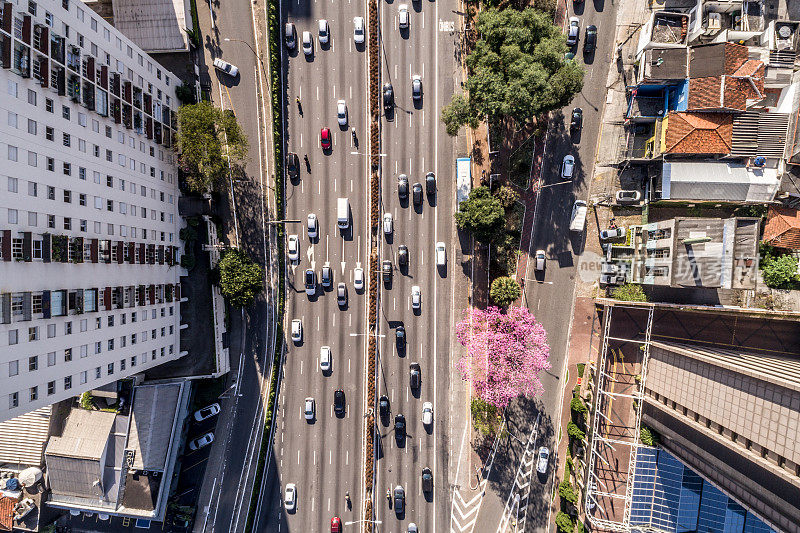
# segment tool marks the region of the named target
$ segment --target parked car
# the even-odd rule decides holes
[[[406,434],[406,423],[404,415],[398,413],[395,417],[394,421],[395,437],[399,440],[405,438]]]
[[[409,382],[411,389],[415,390],[420,388],[421,384],[421,369],[419,363],[411,363],[409,367]]]
[[[304,416],[307,421],[312,421],[315,417],[315,401],[313,397],[306,397],[304,405]]]
[[[291,325],[291,338],[294,343],[298,343],[302,341],[302,323],[300,319],[293,319]]]
[[[239,69],[234,65],[220,58],[216,58],[213,60],[213,64],[216,69],[221,71],[227,74],[232,77],[237,77],[239,73]]]
[[[348,123],[348,112],[345,100],[337,100],[337,120],[340,127],[346,127]]]
[[[312,213],[307,216],[307,229],[308,235],[310,239],[316,238],[318,235],[318,231],[317,218],[315,214]]]
[[[319,30],[319,41],[321,45],[327,45],[329,42],[330,34],[328,22],[324,19],[320,19],[318,24]]]
[[[626,233],[625,227],[617,227],[615,228],[607,229],[600,231],[600,239],[605,240],[614,239],[623,237]]]
[[[386,114],[390,113],[394,106],[394,97],[393,88],[391,83],[387,82],[383,88],[383,101],[384,111]]]
[[[404,513],[405,495],[404,489],[401,485],[397,485],[394,490],[394,507],[395,513],[399,515]]]
[[[219,403],[214,403],[210,405],[198,410],[194,414],[194,419],[198,422],[205,420],[219,414],[220,410],[220,406]]]
[[[363,17],[354,17],[354,40],[356,44],[363,44],[365,41],[365,23]]]
[[[626,278],[624,275],[616,274],[601,274],[598,282],[602,285],[621,285],[626,282]]]
[[[385,213],[383,219],[383,231],[387,236],[392,234],[393,228],[393,218],[391,213]]]
[[[364,270],[360,267],[356,267],[354,270],[354,279],[353,281],[355,290],[360,291],[364,289]]]
[[[428,493],[433,492],[433,477],[430,468],[424,467],[422,470],[421,480],[422,482],[422,488],[423,492]]]
[[[573,176],[575,164],[573,156],[568,154],[563,157],[561,168],[561,175],[562,179],[566,180],[570,180]]]
[[[285,25],[284,30],[285,46],[290,50],[294,50],[297,45],[297,36],[295,26],[292,22],[287,22]]]
[[[640,191],[636,190],[619,190],[616,194],[616,199],[617,203],[622,204],[629,204],[636,203],[640,202],[642,195]]]
[[[287,173],[290,180],[296,180],[299,176],[299,159],[297,154],[293,152],[289,152],[286,157],[286,161]]]
[[[398,8],[398,23],[399,29],[408,29],[410,24],[410,20],[408,8],[407,4],[401,4]]]
[[[321,148],[324,150],[328,150],[332,147],[331,133],[329,128],[323,127],[320,131],[320,138]]]
[[[287,242],[287,251],[289,260],[296,263],[299,259],[299,240],[297,235],[289,235]]]
[[[585,36],[583,46],[583,50],[584,54],[589,54],[595,51],[596,47],[597,39],[597,27],[594,25],[588,25],[585,31]]]
[[[540,249],[535,252],[535,271],[542,271],[545,269],[546,259],[546,255],[545,251]]]
[[[332,288],[333,280],[333,270],[328,261],[323,266],[321,272],[321,283],[324,289],[328,289]]]
[[[384,260],[382,263],[382,275],[383,281],[387,284],[391,282],[392,278],[392,264],[390,260]]]
[[[412,191],[413,201],[414,205],[421,205],[422,201],[422,188],[421,184],[417,182],[412,187]]]
[[[427,172],[425,180],[426,187],[426,191],[429,196],[436,194],[436,178],[434,172]]]
[[[413,309],[421,309],[421,294],[420,287],[415,285],[416,286],[412,286],[411,297],[411,305]]]
[[[313,296],[316,292],[316,272],[311,269],[306,269],[304,273],[304,279],[305,291],[308,296]]]
[[[433,408],[431,402],[424,402],[422,410],[422,421],[423,425],[428,426],[432,425],[433,421]]]
[[[422,83],[420,75],[413,75],[412,78],[412,98],[414,101],[418,101],[422,99]]]
[[[572,16],[574,17],[570,17],[567,32],[567,39],[566,43],[569,48],[577,44],[579,38],[580,28],[580,18]]]
[[[330,346],[322,346],[320,350],[320,368],[322,372],[327,372],[331,370],[332,362],[332,354]]]
[[[388,416],[390,412],[390,405],[388,396],[382,395],[379,399],[379,414],[382,419]]]
[[[348,298],[347,290],[345,282],[340,282],[337,287],[337,304],[341,307],[347,306]]]
[[[549,458],[550,453],[548,447],[540,447],[537,456],[537,472],[543,475],[547,473]]]
[[[408,248],[405,244],[398,246],[398,263],[400,267],[408,267]]]
[[[583,117],[583,113],[581,108],[573,108],[571,115],[570,130],[572,134],[576,134],[581,132],[582,127]]]
[[[189,442],[188,447],[192,450],[198,450],[210,444],[214,441],[214,435],[211,431],[197,438],[196,438]]]
[[[408,186],[409,184],[407,175],[401,174],[398,178],[398,191],[399,199],[404,200],[408,199]]]
[[[338,389],[334,391],[333,400],[333,405],[335,414],[340,415],[344,415],[346,407],[346,400],[344,391],[342,389]]]
[[[310,31],[304,31],[302,35],[302,43],[303,51],[306,56],[311,56],[314,52],[314,41]]]
[[[294,512],[296,508],[297,491],[295,483],[288,483],[285,488],[284,499],[284,506],[287,512]]]

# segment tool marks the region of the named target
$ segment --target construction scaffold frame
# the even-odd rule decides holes
[[[599,513],[607,518],[600,518],[587,513],[587,517],[595,528],[629,533],[632,500],[634,485],[637,454],[639,447],[644,446],[640,441],[641,415],[649,355],[652,325],[654,311],[653,306],[649,308],[644,340],[610,337],[610,330],[614,307],[640,310],[643,308],[615,303],[604,307],[602,348],[599,364],[596,371],[597,378],[594,405],[588,469],[588,481],[585,493],[584,509],[591,509],[590,505],[595,505]],[[617,379],[623,375],[608,373],[609,341],[628,342],[637,344],[641,346],[642,355],[640,380],[636,380],[633,393],[620,393],[612,391],[614,385],[618,383],[630,386],[630,376],[626,376],[626,380]],[[605,483],[597,474],[598,460],[610,466],[601,453],[608,447],[615,451],[615,445],[627,447],[629,459],[625,481],[625,494],[608,491]],[[635,423],[631,426],[627,426],[624,434],[608,437],[608,431],[615,423],[612,419],[611,405],[613,398],[626,398],[638,403],[638,407],[635,411]],[[624,512],[622,522],[612,520],[601,503],[600,498],[609,498],[624,500]],[[597,489],[603,484],[603,490]]]

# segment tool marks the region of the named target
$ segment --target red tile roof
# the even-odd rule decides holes
[[[691,78],[689,81],[689,97],[688,110],[717,109],[723,107],[721,98],[722,84],[723,76],[713,76],[715,77]]]
[[[10,497],[4,496],[0,498],[0,530],[9,531],[13,530],[13,524],[14,510],[17,500]]]
[[[756,74],[759,70],[763,69],[764,65],[761,61],[753,59],[749,59],[737,68],[732,74],[734,76],[741,77],[752,76]]]
[[[793,250],[800,250],[800,210],[788,208],[771,206],[768,211],[767,220],[764,231],[763,241],[777,247]]]
[[[730,75],[734,75],[735,71],[748,61],[748,49],[746,46],[737,44],[736,43],[726,42],[724,49],[724,74]]]
[[[665,152],[677,154],[729,154],[731,150],[732,127],[733,121],[732,115],[725,113],[709,113],[669,112],[665,140]]]

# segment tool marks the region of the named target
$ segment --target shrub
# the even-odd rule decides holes
[[[181,260],[180,262],[182,267],[186,268],[188,270],[192,270],[197,262],[193,253],[186,253],[181,256]]]
[[[264,280],[263,267],[255,263],[241,250],[231,249],[225,252],[218,265],[219,271],[219,284],[222,295],[233,305],[237,307],[243,307],[248,306],[262,289]]]
[[[571,516],[566,513],[559,511],[556,516],[555,522],[559,533],[572,533],[575,527],[575,523]]]
[[[558,493],[560,497],[572,504],[575,505],[577,504],[578,496],[573,487],[570,481],[564,480],[558,485]]]
[[[584,415],[588,412],[588,409],[584,403],[579,396],[573,396],[573,397],[570,403],[570,407],[573,415],[573,419],[583,420]]]
[[[762,260],[760,265],[765,284],[770,288],[783,289],[792,289],[798,281],[797,269],[798,267],[798,262],[797,258],[789,254],[776,256],[768,253]]]
[[[472,232],[477,240],[485,242],[490,241],[504,223],[504,210],[499,200],[492,196],[487,186],[472,189],[467,200],[460,202],[458,210],[454,215],[458,228]]]
[[[512,207],[519,198],[519,194],[515,190],[508,186],[503,185],[499,188],[495,194],[495,197],[499,200],[501,205],[505,209]]]
[[[502,419],[499,408],[479,398],[473,398],[470,407],[473,425],[481,434],[487,436],[495,433],[499,429]]]
[[[656,446],[660,441],[660,436],[656,431],[649,427],[643,425],[640,429],[640,439],[643,444],[650,446]]]
[[[578,363],[577,366],[577,370],[578,376],[582,378],[584,374],[585,367],[585,363]]]
[[[570,421],[567,426],[567,432],[570,439],[577,441],[583,441],[585,437],[585,432],[579,428],[573,421]]]
[[[197,233],[195,229],[191,226],[187,226],[187,227],[180,229],[179,234],[180,239],[186,242],[195,241],[197,238]]]
[[[80,408],[87,410],[94,410],[93,397],[89,391],[86,391],[81,394],[80,399]]]
[[[611,297],[618,300],[638,302],[645,302],[649,301],[640,284],[633,284],[629,283],[615,288],[612,290]]]
[[[500,306],[504,308],[521,296],[521,292],[520,287],[516,280],[510,277],[499,277],[494,280],[491,285],[490,294],[492,300]]]

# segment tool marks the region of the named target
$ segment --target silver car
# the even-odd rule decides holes
[[[299,240],[297,235],[289,235],[287,243],[287,249],[288,257],[291,262],[297,262],[299,259]]]
[[[337,100],[337,116],[338,124],[342,127],[346,127],[348,123],[348,112],[345,100]]]
[[[321,45],[327,45],[329,41],[330,35],[329,26],[327,20],[323,19],[320,19],[318,24],[319,28],[319,41]]]
[[[537,465],[537,472],[543,475],[547,473],[549,458],[550,453],[548,447],[540,447],[538,452]]]
[[[391,213],[385,213],[383,220],[383,230],[386,235],[391,235],[393,230],[393,218]]]
[[[399,7],[398,20],[398,24],[400,29],[408,29],[410,22],[409,12],[407,4],[401,4]]]
[[[304,416],[307,421],[314,420],[315,416],[315,401],[313,397],[308,397],[305,399]]]
[[[308,56],[312,55],[314,51],[314,41],[310,31],[304,31],[302,35],[302,43],[304,54]]]
[[[307,230],[309,238],[313,239],[318,236],[318,229],[317,218],[315,214],[312,213],[307,216]]]
[[[416,285],[412,287],[411,296],[411,305],[413,309],[421,309],[421,294],[420,287]]]
[[[567,32],[567,40],[566,42],[567,46],[571,47],[577,44],[579,38],[580,30],[580,18],[572,16],[569,20],[569,24]]]

